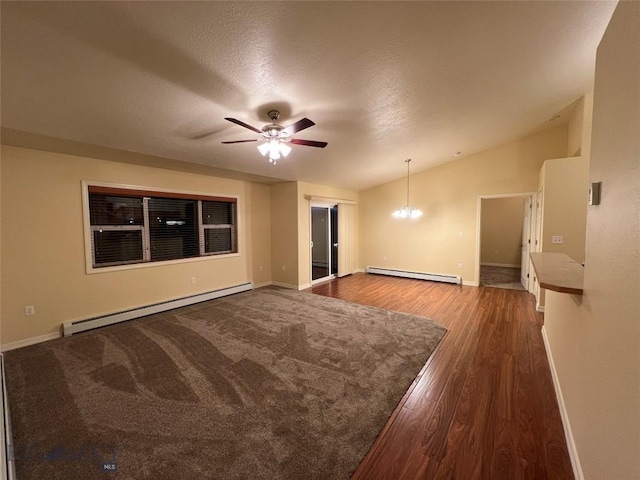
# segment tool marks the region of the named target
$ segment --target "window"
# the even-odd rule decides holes
[[[236,244],[235,231],[235,203],[224,202],[220,201],[210,201],[201,203],[202,217],[202,234],[205,253],[229,253],[233,252]]]
[[[92,264],[94,268],[140,263],[174,260],[205,256],[238,253],[237,232],[237,199],[137,190],[98,186],[88,186]]]

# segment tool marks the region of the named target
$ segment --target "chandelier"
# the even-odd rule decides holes
[[[405,219],[403,218],[417,219],[423,215],[422,211],[409,205],[409,165],[412,159],[408,159],[404,161],[407,163],[407,203],[405,207],[402,207],[394,211],[392,215],[395,218]]]

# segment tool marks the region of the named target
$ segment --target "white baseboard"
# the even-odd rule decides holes
[[[353,273],[365,273],[365,269],[355,269]]]
[[[279,282],[273,281],[269,284],[276,286],[284,288],[297,290],[299,288],[297,287],[299,286],[290,284]]]
[[[0,345],[0,351],[4,352],[32,345],[59,338],[61,337],[61,333],[50,333],[17,341],[4,344]]]
[[[311,283],[307,283],[307,284],[300,285],[296,288],[299,290],[303,290],[311,287],[312,285]]]
[[[465,286],[470,286],[477,287],[479,286],[477,282],[473,281],[467,281],[463,280],[462,285]]]
[[[521,268],[521,264],[509,264],[497,263],[481,262],[480,266],[491,266],[498,267],[511,268],[518,269],[516,268]]]
[[[584,480],[584,476],[582,470],[575,442],[573,437],[568,415],[564,401],[551,350],[545,328],[543,325],[541,332],[551,372],[558,404],[564,429],[569,455],[575,479],[578,480]]]
[[[536,305],[536,311],[542,313],[544,313],[545,309],[545,307],[544,306]]]
[[[271,281],[267,281],[259,284],[254,284],[254,289],[265,287],[275,284]]]

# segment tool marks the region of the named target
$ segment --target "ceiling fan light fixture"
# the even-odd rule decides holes
[[[262,156],[266,156],[266,155],[269,151],[269,144],[265,142],[260,144],[257,147]]]
[[[269,155],[270,159],[279,159],[280,157],[280,144],[278,140],[276,139],[271,139],[268,144],[269,148]]]
[[[279,145],[280,153],[283,157],[287,157],[290,152],[291,152],[292,148],[288,145],[286,143],[280,142]]]
[[[272,124],[266,125],[260,130],[240,120],[225,116],[225,120],[250,130],[261,135],[261,138],[254,140],[249,139],[245,140],[223,141],[224,144],[242,143],[258,141],[257,149],[261,155],[269,157],[269,162],[275,165],[277,160],[283,157],[287,157],[293,148],[287,144],[290,142],[300,145],[323,148],[327,146],[326,142],[308,140],[292,139],[291,136],[316,124],[307,118],[302,119],[285,128],[285,127],[276,123],[280,113],[276,110],[272,110],[268,112],[268,116],[271,120]]]
[[[274,164],[278,163],[275,161],[283,157],[287,157],[290,152],[291,152],[292,148],[278,138],[271,138],[271,139],[260,144],[257,147],[260,153],[264,156],[268,154],[270,163]]]
[[[393,217],[399,219],[403,219],[407,218],[414,219],[420,218],[423,214],[421,210],[417,208],[411,207],[409,204],[409,164],[411,161],[411,159],[404,160],[407,164],[407,203],[405,207],[402,207],[394,211],[392,214]]]

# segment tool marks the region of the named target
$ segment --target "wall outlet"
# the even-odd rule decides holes
[[[387,261],[387,257],[385,256],[382,257],[383,261],[387,262],[385,261]]]
[[[35,308],[33,305],[29,305],[24,307],[25,314],[26,316],[30,316],[35,315]]]
[[[464,232],[462,231],[459,232],[459,237],[462,238],[464,237]]]
[[[191,277],[191,284],[195,284],[196,282],[196,277]]]
[[[286,266],[284,265],[282,265],[282,271],[286,271]]]
[[[265,269],[264,268],[261,264],[259,267],[259,271],[261,272]]]
[[[458,264],[458,268],[461,269],[463,268],[463,263],[461,262],[459,263]]]
[[[552,236],[552,244],[563,244],[564,241],[563,236]]]

